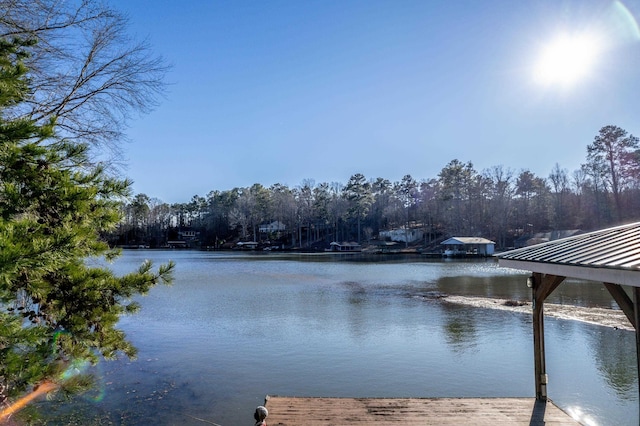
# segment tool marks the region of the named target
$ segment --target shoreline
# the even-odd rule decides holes
[[[560,319],[571,320],[618,329],[630,331],[634,331],[633,327],[623,312],[619,310],[595,307],[584,307],[569,305],[563,305],[548,303],[544,303],[544,315]],[[509,305],[513,300],[495,298],[473,297],[448,295],[441,298],[445,302],[488,309],[494,309],[512,312],[522,313],[532,315],[531,301],[521,302],[516,305]]]

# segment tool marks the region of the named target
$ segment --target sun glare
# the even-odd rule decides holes
[[[537,83],[547,86],[555,85],[567,88],[573,86],[588,77],[594,68],[600,49],[600,44],[596,37],[585,34],[579,35],[562,35],[551,42],[543,48],[534,71],[534,78]]]

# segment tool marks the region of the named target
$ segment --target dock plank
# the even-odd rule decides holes
[[[369,424],[384,425],[508,425],[577,425],[581,424],[549,401],[546,403],[536,402],[535,398],[324,398],[267,396],[265,404],[269,412],[267,422],[269,426],[297,426],[302,425],[343,426]]]

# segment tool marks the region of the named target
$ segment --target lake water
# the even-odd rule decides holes
[[[119,273],[131,272],[147,257],[159,265],[171,259],[177,262],[173,286],[158,286],[141,299],[141,313],[121,319],[121,327],[139,350],[139,359],[102,362],[96,370],[101,378],[99,389],[75,400],[70,406],[79,422],[137,425],[217,425],[229,426],[253,424],[252,413],[266,395],[354,397],[534,397],[532,328],[530,315],[449,304],[437,296],[444,294],[492,297],[527,300],[526,272],[499,268],[495,260],[467,261],[446,261],[396,256],[255,254],[184,251],[125,251],[112,268]],[[638,424],[638,390],[634,336],[632,332],[547,317],[545,323],[549,397],[560,407],[586,424],[617,425]],[[563,284],[548,300],[553,303],[616,307],[602,285],[571,281]],[[64,409],[49,406],[52,424],[62,421]]]

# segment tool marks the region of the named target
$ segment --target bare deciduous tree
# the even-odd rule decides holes
[[[127,18],[99,0],[0,0],[0,38],[31,39],[37,41],[30,49],[30,58],[26,61],[32,91],[27,102],[15,107],[11,112],[14,117],[28,117],[42,123],[56,118],[58,136],[87,143],[93,148],[98,148],[112,160],[119,160],[121,142],[129,119],[136,113],[147,113],[155,106],[165,87],[164,78],[169,68],[164,59],[154,55],[146,41],[136,41],[127,34]]]

